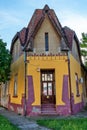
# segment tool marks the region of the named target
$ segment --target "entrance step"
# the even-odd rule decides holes
[[[42,104],[41,109],[41,114],[44,115],[57,115],[55,104]]]

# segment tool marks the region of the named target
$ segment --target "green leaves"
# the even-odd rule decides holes
[[[87,34],[86,33],[82,33],[82,37],[80,45],[81,50],[81,54],[83,58],[83,61],[86,68],[87,66]]]
[[[0,39],[0,82],[5,82],[9,80],[10,75],[10,71],[11,59],[12,59],[10,53],[8,49],[6,49],[6,45],[8,45],[6,43],[1,40],[3,39]]]

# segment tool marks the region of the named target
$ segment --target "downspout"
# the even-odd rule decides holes
[[[71,82],[71,77],[70,64],[70,52],[68,50],[67,54],[68,60],[68,67],[69,79],[69,83],[70,95],[70,106],[71,114],[73,114],[72,103],[72,95]]]
[[[27,86],[26,81],[27,68],[27,53],[28,52],[24,51],[24,64],[25,68],[24,72],[25,70],[24,75],[25,82],[24,89],[24,95],[25,93],[24,100],[24,116],[26,116],[26,84]]]

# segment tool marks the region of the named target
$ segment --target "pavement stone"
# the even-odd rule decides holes
[[[50,129],[43,127],[39,126],[35,121],[30,121],[25,117],[21,115],[19,115],[11,111],[9,111],[4,108],[0,107],[0,115],[1,115],[7,118],[11,123],[15,125],[19,128],[21,129],[19,130],[50,130]]]

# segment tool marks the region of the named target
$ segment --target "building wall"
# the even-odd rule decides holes
[[[83,86],[82,84],[83,90],[83,94],[84,106],[87,106],[87,76],[86,71],[82,66],[81,70],[83,79]]]
[[[24,74],[24,56],[22,56],[24,55],[20,56],[20,58],[14,62],[11,66],[11,76],[9,88],[10,100],[11,103],[20,104],[21,104],[22,97],[24,93],[24,79],[25,81]],[[14,96],[14,80],[16,73],[18,76],[17,82],[18,80],[17,85],[18,88],[17,89],[17,97]]]
[[[13,60],[13,62],[17,60],[22,53],[21,44],[20,43],[20,39],[18,37],[13,46],[12,56]]]
[[[79,74],[78,75],[78,79],[80,79],[82,77],[81,74],[81,66],[80,65],[71,54],[70,56],[70,60],[71,74],[71,80],[72,92],[74,93],[75,103],[78,103],[82,101],[81,97],[82,99],[82,84],[79,83],[79,91],[80,95],[78,98],[76,95],[76,86],[75,73]]]
[[[7,82],[6,84],[2,83],[0,87],[1,91],[1,105],[4,107],[8,108],[8,104],[9,96],[8,90],[9,84]]]
[[[61,38],[60,37],[54,28],[52,24],[47,15],[46,15],[44,20],[43,23],[42,23],[40,28],[35,36],[34,41],[34,49],[36,53],[44,53],[45,51],[45,33],[48,33],[49,37],[48,35],[49,39],[49,52],[54,53],[58,52],[58,47],[60,46],[60,42]]]
[[[54,69],[55,71],[55,80],[56,96],[56,105],[64,105],[66,104],[62,101],[62,97],[63,81],[63,77],[64,75],[68,75],[68,68],[66,58],[67,60],[67,56],[29,56],[28,58],[29,64],[27,66],[27,75],[29,75],[33,77],[33,81],[34,91],[35,100],[32,105],[34,106],[37,105],[41,105],[41,86],[40,81],[41,83],[40,78],[40,70],[43,69]]]
[[[81,82],[80,84],[79,81],[78,82],[79,94],[77,97],[76,84],[75,73],[79,74],[78,75],[78,81],[82,76],[81,73],[81,66],[79,62],[71,55],[70,56],[70,65],[71,79],[71,87],[72,95],[72,99],[73,113],[75,113],[79,111],[81,108],[82,110],[83,104],[83,90]]]

